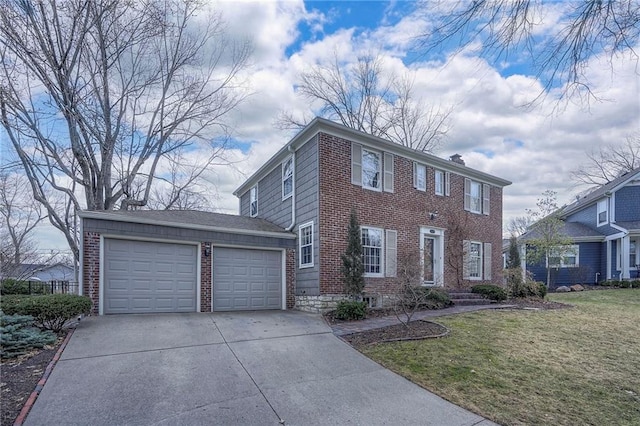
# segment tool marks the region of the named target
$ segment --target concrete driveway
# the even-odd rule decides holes
[[[293,311],[266,312],[133,315],[94,317],[83,320],[72,337],[26,420],[26,425],[278,425],[377,425],[488,425],[492,423],[428,392],[370,360],[333,335],[321,317]]]

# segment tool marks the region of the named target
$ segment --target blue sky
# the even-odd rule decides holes
[[[546,93],[544,101],[533,108],[523,108],[523,104],[539,95],[544,85],[530,68],[527,52],[517,52],[507,60],[489,61],[479,55],[480,43],[453,56],[454,43],[429,56],[422,55],[411,43],[413,37],[428,27],[436,2],[382,1],[327,2],[287,0],[283,1],[230,1],[212,2],[227,22],[229,38],[250,39],[254,47],[252,66],[244,75],[251,96],[228,118],[239,147],[227,154],[235,163],[234,167],[218,167],[206,175],[202,188],[211,194],[212,208],[225,213],[237,213],[238,203],[232,193],[242,182],[292,137],[293,133],[273,125],[282,110],[312,117],[318,108],[295,92],[301,73],[315,64],[328,64],[336,53],[345,64],[355,61],[359,56],[375,50],[380,54],[386,71],[400,75],[409,74],[413,77],[415,96],[430,105],[452,108],[450,130],[442,146],[434,153],[444,158],[455,153],[460,153],[468,166],[513,181],[513,185],[504,189],[504,219],[525,215],[525,209],[534,207],[537,198],[548,188],[557,191],[559,204],[568,203],[580,189],[570,181],[570,172],[586,163],[588,154],[606,144],[623,144],[626,138],[640,131],[640,80],[637,73],[638,59],[629,52],[616,57],[611,64],[599,57],[588,58],[587,76],[598,99],[587,103],[575,98],[558,103],[555,89]],[[567,6],[567,2],[548,2],[541,24],[541,38],[553,31],[561,8]],[[40,232],[46,249],[60,244],[55,232],[42,228]]]

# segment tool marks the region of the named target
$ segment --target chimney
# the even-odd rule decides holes
[[[463,160],[461,155],[457,153],[451,156],[450,157],[450,161],[460,164],[464,166],[465,164],[464,160]]]

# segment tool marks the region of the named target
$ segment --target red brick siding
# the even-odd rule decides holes
[[[99,291],[100,269],[100,233],[85,232],[83,236],[83,275],[82,279],[83,285],[83,295],[89,296],[93,303],[91,314],[95,315],[99,314]]]
[[[213,252],[210,242],[202,242],[201,245],[200,257],[201,265],[201,285],[200,312],[212,312],[212,274]],[[208,256],[204,255],[207,248],[209,252]]]
[[[286,252],[286,294],[286,308],[290,309],[294,308],[295,304],[295,288],[296,258],[295,253],[297,252],[293,249],[287,249]]]
[[[452,211],[457,213],[466,223],[467,234],[466,239],[492,243],[492,282],[499,283],[502,266],[501,254],[502,218],[502,188],[491,187],[491,214],[487,216],[464,212],[464,177],[452,173],[450,196],[446,197],[434,195],[434,169],[427,165],[427,192],[422,192],[413,188],[413,161],[394,155],[394,193],[371,191],[351,183],[351,141],[319,133],[319,177],[320,215],[319,221],[320,251],[320,294],[342,293],[343,289],[340,272],[340,256],[346,248],[346,238],[350,209],[355,208],[361,225],[396,230],[398,234],[398,260],[420,246],[420,226],[433,226],[445,229],[445,255],[444,285],[451,288],[457,281],[454,271],[447,261],[447,254],[454,243],[461,245],[461,241],[451,242],[447,230]],[[366,291],[387,293],[393,291],[393,278],[366,278]],[[465,286],[489,282],[464,280]],[[429,212],[439,212],[437,218],[430,220]]]

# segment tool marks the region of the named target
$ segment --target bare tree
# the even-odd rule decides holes
[[[238,79],[250,52],[250,45],[232,43],[224,37],[224,24],[219,15],[202,13],[197,2],[176,0],[161,2],[133,2],[117,0],[78,1],[65,0],[44,2],[26,0],[0,3],[0,120],[29,180],[34,198],[43,205],[52,224],[63,232],[77,260],[78,253],[74,213],[83,207],[93,211],[147,205],[157,177],[163,177],[158,165],[168,154],[198,149],[221,154],[225,151],[215,141],[217,135],[228,131],[224,118],[244,98]],[[56,205],[50,193],[62,195],[64,206]]]
[[[532,223],[532,218],[529,216],[517,216],[519,217],[514,217],[510,219],[507,225],[507,230],[512,237],[518,237],[524,234]]]
[[[587,185],[591,187],[603,185],[615,179],[625,173],[631,171],[640,167],[640,133],[633,136],[628,136],[623,144],[612,144],[600,147],[597,151],[593,151],[587,155],[588,159],[587,164],[583,165],[579,168],[571,172],[572,179],[579,185]]]
[[[36,248],[32,238],[32,232],[39,223],[47,218],[42,212],[41,206],[29,196],[29,183],[19,175],[14,173],[1,173],[0,178],[0,214],[2,218],[2,225],[0,235],[2,242],[1,262],[3,266],[20,265],[23,261],[31,261]]]
[[[440,145],[449,128],[449,117],[452,110],[434,106],[428,106],[421,100],[414,99],[413,81],[409,76],[399,77],[383,70],[381,56],[369,55],[361,57],[353,64],[342,64],[335,53],[333,61],[327,65],[315,65],[310,71],[302,73],[298,93],[313,104],[319,103],[318,115],[357,130],[376,136],[382,137],[420,151],[431,152]],[[299,119],[287,112],[281,114],[277,125],[284,128],[300,128],[307,124],[309,117]]]
[[[564,222],[561,217],[561,209],[558,208],[556,200],[557,199],[556,192],[547,189],[537,201],[537,209],[528,209],[527,211],[531,219],[532,224],[529,231],[523,240],[527,246],[526,256],[527,262],[542,263],[546,269],[547,273],[546,285],[549,287],[551,282],[551,272],[554,267],[559,267],[563,259],[568,255],[573,253],[571,238],[566,235],[563,230]]]
[[[637,62],[638,57],[634,49],[640,37],[640,8],[636,0],[576,0],[557,3],[540,0],[480,0],[472,1],[461,0],[449,3],[428,33],[419,37],[420,48],[427,52],[453,44],[461,48],[482,39],[484,53],[497,59],[505,59],[514,53],[518,55],[523,51],[529,54],[540,78],[544,80],[545,90],[564,82],[564,96],[585,90],[591,94],[585,72],[590,56],[601,54],[610,61],[621,53],[631,54]],[[561,16],[555,26],[543,20],[549,15],[554,16],[546,7],[554,7],[554,13],[560,12]],[[429,8],[429,21],[438,12],[438,8]]]
[[[455,288],[460,288],[464,287],[465,256],[469,253],[465,253],[464,241],[469,238],[469,229],[468,214],[464,211],[458,209],[447,213],[447,237],[445,249],[446,255],[446,262],[453,271],[454,283]]]

